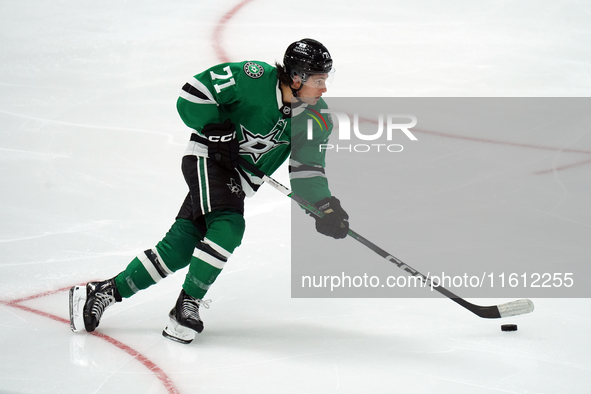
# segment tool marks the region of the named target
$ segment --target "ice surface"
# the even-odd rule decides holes
[[[247,202],[247,231],[244,241],[208,295],[214,302],[202,315],[207,328],[187,347],[160,336],[183,279],[184,271],[108,310],[96,335],[74,334],[68,329],[67,290],[72,285],[116,275],[139,252],[154,245],[167,231],[186,193],[179,162],[189,134],[176,113],[175,101],[185,79],[222,60],[280,60],[286,44],[303,37],[316,37],[330,48],[338,72],[329,95],[359,96],[586,97],[591,93],[590,4],[584,1],[431,1],[299,2],[295,5],[269,1],[164,2],[160,1],[50,2],[36,1],[2,3],[0,17],[0,224],[0,393],[359,393],[589,393],[591,302],[586,299],[536,299],[533,314],[500,320],[482,320],[446,299],[290,299],[290,201],[269,186]],[[369,224],[357,230],[418,268],[425,260],[481,259],[494,266],[497,250],[506,258],[525,260],[543,255],[542,264],[590,260],[591,133],[562,130],[547,134],[485,135],[477,137],[513,142],[518,145],[484,145],[477,140],[450,138],[455,130],[433,130],[440,132],[421,136],[427,149],[418,165],[397,164],[406,188],[390,200],[401,204],[376,216],[372,207],[350,206],[351,218],[392,221],[392,234],[373,234]],[[521,149],[518,144],[541,144],[555,148],[543,151]],[[518,332],[500,332],[501,323],[519,324]],[[516,238],[521,222],[537,231]],[[359,254],[359,245],[345,241],[343,248]],[[285,167],[273,176],[288,185]],[[465,198],[482,198],[466,212]],[[484,305],[511,300],[469,299]]]

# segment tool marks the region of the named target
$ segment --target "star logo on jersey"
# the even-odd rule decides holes
[[[240,143],[240,154],[246,154],[250,155],[255,163],[265,154],[278,146],[290,143],[287,141],[280,141],[278,138],[284,130],[287,124],[286,119],[279,119],[279,120],[271,132],[267,135],[255,134],[246,129],[242,124],[241,127],[243,138]]]
[[[252,62],[247,62],[244,66],[243,68],[245,73],[250,77],[254,79],[260,78],[264,73],[264,68],[260,65],[256,63]]]
[[[232,193],[235,194],[240,197],[243,192],[243,191],[242,187],[240,183],[236,182],[234,178],[231,178],[229,183],[227,185]]]

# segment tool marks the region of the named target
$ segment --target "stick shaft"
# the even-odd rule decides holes
[[[431,279],[387,252],[351,229],[349,229],[348,235],[370,249],[383,258],[399,267],[413,276],[418,276],[423,282],[426,285],[477,315],[484,318],[497,318],[522,314],[533,311],[533,303],[529,300],[517,300],[506,304],[489,306],[481,306],[470,303],[442,286],[434,284]],[[242,167],[260,178],[265,182],[295,201],[305,209],[320,217],[325,215],[312,204],[250,163],[241,158],[240,163]],[[505,312],[501,313],[500,309]]]

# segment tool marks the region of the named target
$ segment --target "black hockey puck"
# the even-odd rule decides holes
[[[501,330],[504,331],[517,331],[517,325],[515,324],[505,324],[501,326]]]

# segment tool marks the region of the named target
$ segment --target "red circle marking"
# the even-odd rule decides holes
[[[181,394],[172,381],[161,368],[148,358],[133,348],[107,335],[99,332],[92,332],[90,334],[109,343],[130,355],[142,364],[158,378],[162,382],[168,393],[175,394]],[[212,43],[217,56],[222,62],[228,62],[229,58],[222,46],[221,41],[222,33],[228,22],[239,11],[253,0],[243,0],[229,11],[225,13],[216,26],[214,30]],[[44,297],[71,289],[69,287],[61,289],[50,291],[27,297],[10,301],[0,301],[0,303],[16,308],[69,325],[69,320],[49,313],[25,306],[19,303],[26,301]]]
[[[225,63],[230,61],[230,59],[223,48],[221,41],[222,41],[222,34],[229,20],[235,16],[237,12],[241,10],[245,6],[253,0],[243,0],[222,16],[222,17],[217,24],[213,32],[213,45],[216,55],[221,62]]]
[[[88,333],[105,341],[127,353],[137,360],[156,376],[163,384],[168,393],[173,394],[180,394],[180,393],[172,381],[161,368],[148,358],[136,350],[129,346],[105,334],[98,332]],[[10,301],[0,301],[2,304],[16,308],[69,325],[70,321],[67,319],[42,311],[19,304],[20,302],[40,298],[57,293],[61,291],[69,290],[70,287],[58,290],[50,291],[18,300]]]

